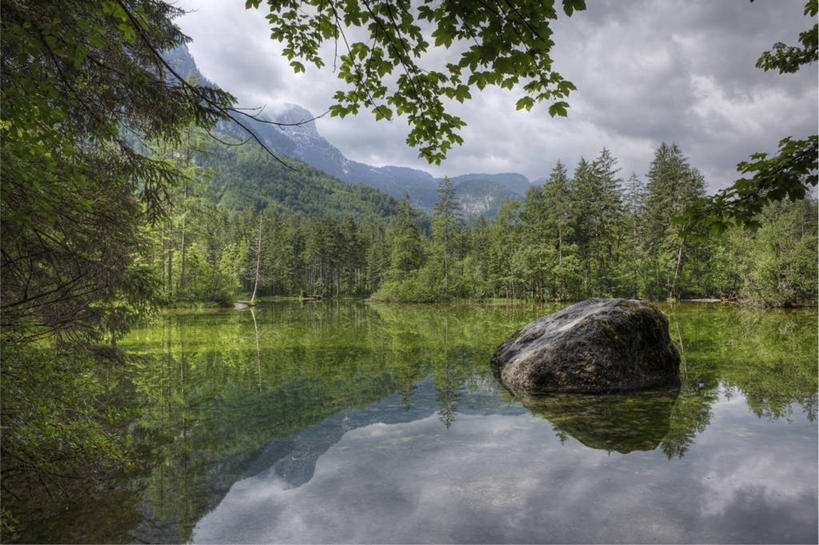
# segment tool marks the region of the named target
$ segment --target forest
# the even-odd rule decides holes
[[[443,179],[431,217],[371,187],[343,183],[317,170],[276,155],[246,126],[254,115],[227,91],[185,80],[161,56],[189,40],[173,22],[183,10],[161,0],[127,0],[40,2],[9,0],[1,3],[0,98],[0,238],[2,377],[0,394],[2,426],[0,540],[13,541],[21,512],[47,518],[90,491],[105,490],[109,479],[144,470],[156,453],[137,451],[129,427],[151,395],[131,380],[146,360],[122,350],[119,344],[134,324],[143,324],[166,308],[258,302],[262,297],[349,298],[405,303],[559,301],[615,296],[660,301],[707,298],[765,307],[784,307],[815,303],[817,296],[817,136],[781,140],[777,154],[756,154],[738,166],[744,177],[715,195],[707,195],[705,178],[674,143],[659,144],[644,174],[622,174],[616,157],[604,147],[595,158],[580,158],[572,172],[561,162],[544,166],[547,182],[530,188],[523,201],[506,202],[494,218],[463,215],[450,181]],[[272,37],[281,43],[295,73],[306,63],[321,68],[320,45],[338,41],[343,26],[367,28],[373,40],[354,44],[338,56],[339,89],[328,112],[340,118],[367,108],[378,120],[404,115],[410,124],[406,142],[430,162],[440,164],[452,146],[461,143],[464,121],[447,110],[445,100],[463,102],[487,86],[522,90],[518,110],[544,103],[550,116],[566,116],[573,84],[552,69],[550,27],[560,7],[567,18],[586,8],[584,0],[545,2],[522,0],[474,10],[473,2],[431,5],[387,23],[400,2],[328,2],[268,3]],[[762,56],[759,67],[789,73],[817,59],[815,24],[790,49],[781,43]],[[441,72],[421,68],[429,47],[420,23],[434,25],[436,48],[476,40]],[[234,123],[248,140],[243,146],[213,132],[218,123]],[[807,0],[804,14],[817,17],[816,0]]]
[[[709,298],[765,306],[791,306],[816,300],[817,200],[771,203],[756,218],[760,226],[755,232],[738,227],[715,234],[694,230],[677,219],[688,206],[705,196],[705,179],[676,145],[663,143],[658,147],[643,179],[635,173],[623,181],[614,156],[605,148],[592,161],[581,158],[572,174],[558,161],[542,186],[532,186],[522,202],[505,202],[496,218],[464,217],[449,179],[441,182],[432,218],[410,207],[408,199],[397,202],[387,196],[377,200],[317,190],[295,199],[287,195],[289,186],[310,192],[313,170],[305,166],[294,172],[279,166],[256,150],[233,151],[225,162],[225,146],[191,146],[170,152],[191,174],[191,181],[172,197],[173,214],[148,231],[149,249],[144,255],[161,284],[161,299],[168,304],[212,301],[224,303],[265,296],[350,297],[399,302],[442,302],[461,299],[490,300],[576,301],[593,296],[641,298],[656,301]]]

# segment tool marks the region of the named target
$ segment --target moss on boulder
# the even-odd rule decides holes
[[[553,392],[583,392],[594,393],[630,391],[678,383],[680,357],[668,334],[668,321],[664,313],[652,305],[633,300],[617,299],[590,299],[529,323],[505,340],[495,351],[492,360],[497,375],[506,388],[518,397]]]

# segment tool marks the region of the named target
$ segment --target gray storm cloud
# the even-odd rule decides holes
[[[622,454],[587,448],[572,437],[561,443],[549,421],[529,415],[461,415],[450,429],[443,428],[437,414],[409,422],[389,424],[377,423],[350,430],[318,457],[311,480],[294,487],[270,470],[236,482],[218,506],[198,522],[192,535],[195,543],[276,543],[299,542],[395,543],[454,542],[524,543],[709,542],[797,542],[815,539],[816,495],[815,436],[805,432],[811,424],[794,425],[789,439],[758,452],[748,448],[747,442],[770,424],[749,414],[744,398],[736,393],[714,406],[711,423],[684,457],[669,459],[659,450]]]
[[[577,85],[567,119],[550,119],[542,105],[527,113],[514,110],[520,91],[473,91],[473,101],[452,107],[469,125],[463,132],[464,145],[451,151],[442,166],[430,166],[403,142],[407,131],[405,121],[375,122],[370,114],[318,121],[318,131],[350,158],[379,166],[389,164],[425,169],[436,175],[455,175],[467,172],[519,171],[532,179],[545,175],[559,158],[571,168],[581,156],[593,158],[605,145],[618,157],[624,178],[633,171],[642,176],[647,172],[655,149],[662,141],[678,143],[693,165],[703,171],[712,190],[726,186],[737,177],[734,165],[756,151],[775,151],[777,142],[786,135],[803,136],[817,132],[817,74],[815,64],[794,75],[767,74],[753,66],[760,53],[777,41],[791,43],[813,22],[802,14],[802,0],[759,1],[725,0],[719,2],[609,1],[590,3],[588,10],[556,22],[554,55],[557,69]],[[255,106],[297,103],[317,114],[326,110],[339,83],[329,66],[321,71],[309,68],[306,74],[294,75],[280,52],[281,46],[271,41],[263,11],[244,11],[242,3],[186,0],[181,6],[192,11],[177,22],[193,39],[190,49],[204,75],[239,97],[243,105]]]

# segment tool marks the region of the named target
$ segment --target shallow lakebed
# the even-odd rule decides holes
[[[46,541],[244,543],[321,542],[545,543],[550,542],[817,542],[817,315],[815,310],[755,310],[708,304],[661,306],[670,318],[670,334],[682,354],[681,387],[620,396],[552,396],[522,405],[495,380],[488,360],[494,349],[510,332],[559,306],[402,306],[334,302],[267,304],[253,309],[164,313],[120,342],[124,349],[141,356],[133,374],[139,416],[129,429],[135,444],[151,455],[149,471],[121,486],[122,501],[108,501],[102,514],[92,501],[43,524],[32,538]],[[103,515],[107,524],[85,523]]]

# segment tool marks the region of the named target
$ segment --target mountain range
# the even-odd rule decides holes
[[[430,214],[437,198],[437,189],[441,180],[420,169],[396,166],[377,167],[349,159],[318,132],[312,113],[297,104],[284,105],[274,116],[263,112],[257,115],[257,119],[247,118],[241,120],[269,149],[283,156],[299,160],[337,179],[350,184],[365,184],[398,199],[407,193],[411,205]],[[524,175],[515,173],[490,174],[475,173],[449,177],[465,215],[494,216],[505,199],[512,201],[521,200],[532,183]],[[216,86],[201,74],[186,46],[182,45],[165,53],[165,60],[183,77],[194,77],[200,84]],[[247,133],[236,123],[222,121],[216,126],[216,131],[241,140],[247,139]],[[270,121],[290,126],[271,124]]]

